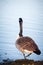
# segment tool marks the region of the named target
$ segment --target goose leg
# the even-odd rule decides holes
[[[31,53],[26,56],[24,57],[27,57],[31,55],[33,53]]]
[[[23,54],[25,60],[26,58],[26,57],[24,53]]]

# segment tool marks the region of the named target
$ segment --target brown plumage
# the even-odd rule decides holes
[[[41,52],[39,51],[38,51],[39,53],[38,53],[36,51],[40,49],[38,47],[36,44],[30,37],[22,37],[18,39],[17,39],[16,43],[16,47],[22,52],[23,52],[24,54],[25,50],[32,52],[30,51],[34,52],[34,54],[36,52],[37,55],[38,54],[39,56],[40,53]]]
[[[19,37],[16,41],[16,47],[23,53],[25,60],[27,56],[28,56],[33,52],[37,54],[38,55],[40,55],[41,52],[40,51],[34,40],[31,38],[26,36],[26,37],[22,35],[22,22],[23,22],[22,18],[19,18],[20,30]],[[29,53],[29,55],[25,56],[25,53]]]

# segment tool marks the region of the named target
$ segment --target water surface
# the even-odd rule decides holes
[[[23,34],[24,36],[28,36],[32,38],[36,43],[41,51],[41,55],[39,55],[39,56],[33,53],[29,58],[28,56],[28,59],[39,60],[43,60],[43,0],[37,0],[39,1],[35,0],[36,1],[32,0],[28,1],[30,0],[27,0],[24,1],[24,0],[19,1],[21,0],[16,1],[18,0],[0,0],[1,9],[0,14],[1,14],[0,19],[0,61],[1,63],[3,59],[8,59],[8,58],[12,60],[21,59],[23,59],[24,58],[22,53],[15,47],[15,44],[16,38],[19,33],[19,27],[18,18],[21,17],[23,18]]]

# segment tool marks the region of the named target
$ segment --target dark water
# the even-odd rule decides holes
[[[15,47],[15,43],[17,36],[19,32],[19,28],[18,19],[20,16],[23,18],[23,35],[26,36],[30,36],[32,39],[33,37],[33,39],[37,44],[39,48],[41,51],[41,55],[39,55],[39,56],[33,53],[29,58],[28,56],[28,59],[39,60],[43,60],[43,0],[40,0],[36,1],[38,0],[34,1],[35,0],[28,1],[26,0],[24,4],[24,1],[22,0],[23,1],[18,0],[20,1],[11,0],[13,1],[9,0],[1,0],[3,1],[0,0],[1,7],[1,11],[0,15],[1,13],[0,22],[0,61],[1,63],[3,59],[12,59],[10,60],[22,59],[23,57],[22,53]]]

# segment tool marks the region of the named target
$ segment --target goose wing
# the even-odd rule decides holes
[[[29,37],[22,37],[18,39],[17,38],[16,45],[20,46],[18,47],[24,49],[25,49],[29,51],[36,51],[34,50],[38,49],[38,47],[34,41],[34,40]]]

